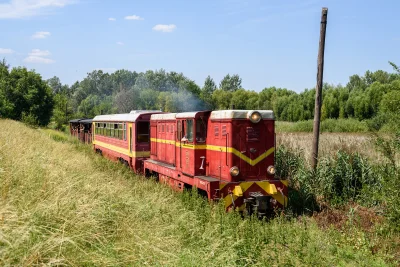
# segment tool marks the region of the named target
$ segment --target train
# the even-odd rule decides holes
[[[136,173],[155,177],[159,182],[164,183],[179,191],[196,187],[199,193],[212,201],[223,201],[226,211],[234,210],[251,215],[262,217],[272,215],[278,210],[282,210],[287,207],[288,199],[288,180],[276,177],[275,160],[275,152],[276,142],[274,113],[270,110],[243,110],[227,109],[176,113],[164,112],[157,110],[134,110],[129,113],[98,115],[91,119],[84,118],[71,120],[70,127],[71,135],[75,135],[83,142],[91,144],[95,152],[111,160],[120,162],[130,168]]]

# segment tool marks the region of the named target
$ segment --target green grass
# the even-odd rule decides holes
[[[35,265],[110,266],[325,266],[395,266],[399,264],[395,249],[390,247],[385,236],[375,231],[370,233],[362,230],[350,221],[345,226],[345,230],[339,231],[331,227],[320,229],[312,217],[303,216],[296,218],[281,216],[268,222],[241,218],[235,213],[226,214],[219,205],[212,205],[192,192],[176,193],[168,187],[145,178],[136,176],[128,169],[98,156],[90,148],[68,137],[55,137],[58,133],[28,128],[21,123],[0,119],[0,265],[30,266]]]
[[[321,122],[321,129],[320,127],[321,132],[368,132],[368,126],[366,122],[353,119],[326,119]],[[307,121],[292,122],[276,121],[276,132],[313,132],[313,120],[309,120]]]

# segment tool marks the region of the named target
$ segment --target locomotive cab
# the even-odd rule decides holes
[[[286,194],[286,181],[281,181],[275,178],[274,156],[275,148],[274,117],[273,112],[268,110],[224,110],[220,111],[213,111],[210,116],[208,137],[207,140],[207,156],[209,164],[210,175],[218,177],[221,180],[219,192],[220,197],[224,199],[225,205],[227,209],[238,209],[242,211],[246,210],[251,214],[255,212],[260,216],[272,213],[275,208],[285,207],[287,203]]]

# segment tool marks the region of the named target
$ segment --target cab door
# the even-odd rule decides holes
[[[181,121],[182,125],[182,132],[183,136],[180,141],[180,148],[181,168],[183,173],[189,176],[194,176],[194,154],[195,150],[194,139],[194,119],[191,119],[187,118],[189,119],[184,119]]]
[[[229,141],[230,139],[230,134],[228,131],[227,127],[227,123],[223,122],[220,122],[219,125],[221,134],[219,135],[221,136],[220,141],[220,158],[221,178],[227,180],[229,179],[229,167],[231,163],[230,160],[231,156],[230,158],[231,153]]]

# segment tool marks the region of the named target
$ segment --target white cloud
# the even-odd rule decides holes
[[[124,45],[124,43],[122,42],[117,42],[118,45]]]
[[[166,25],[162,24],[158,24],[153,27],[153,30],[158,31],[167,32],[171,32],[175,30],[176,29],[176,25],[172,24]]]
[[[126,16],[125,19],[128,20],[143,20],[145,19],[141,17],[136,15],[132,15],[130,16]]]
[[[24,62],[31,63],[40,63],[47,64],[54,63],[55,61],[47,57],[51,55],[51,54],[48,50],[32,49],[32,51],[30,52],[28,57],[24,59]]]
[[[51,55],[51,54],[48,50],[32,49],[31,53],[28,54],[31,56],[38,56],[45,57]]]
[[[11,54],[15,52],[11,49],[0,48],[0,54]]]
[[[50,64],[55,62],[54,60],[47,58],[35,56],[29,56],[23,60],[25,61],[23,62],[31,63],[35,63]]]
[[[9,0],[5,3],[0,3],[0,19],[8,19],[23,18],[41,15],[45,14],[52,10],[56,8],[62,8],[79,0]]]
[[[111,17],[107,19],[110,21],[116,21],[116,18],[113,18]]]
[[[40,31],[42,32],[37,32],[34,34],[32,36],[33,39],[44,39],[50,36],[51,34],[52,33],[48,32]]]

